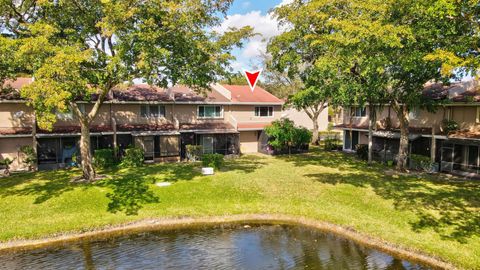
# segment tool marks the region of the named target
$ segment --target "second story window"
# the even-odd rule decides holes
[[[411,120],[419,118],[420,113],[418,108],[413,108],[409,113],[409,119],[413,119]]]
[[[56,115],[57,119],[64,121],[73,120],[73,112],[70,110],[63,112],[56,112]]]
[[[264,106],[260,107],[255,107],[255,116],[258,117],[272,117],[273,115],[273,107],[269,106]]]
[[[351,113],[353,117],[366,117],[366,107],[352,107],[351,109]]]
[[[141,105],[140,109],[140,113],[141,117],[150,118],[166,117],[165,116],[165,106],[161,105]]]
[[[222,118],[223,116],[223,107],[219,105],[206,105],[204,106],[198,106],[198,118]]]

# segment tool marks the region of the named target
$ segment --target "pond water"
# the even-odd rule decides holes
[[[371,248],[364,247],[335,235],[299,226],[275,225],[253,225],[252,227],[230,226],[148,232],[117,236],[106,239],[93,239],[35,250],[0,253],[0,269],[429,269],[428,267],[402,260]]]

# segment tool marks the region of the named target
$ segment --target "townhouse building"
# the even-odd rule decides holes
[[[126,86],[119,86],[110,92],[91,126],[91,150],[118,147],[121,153],[129,145],[144,148],[146,161],[156,162],[165,161],[176,161],[186,157],[186,145],[201,145],[204,153],[217,153],[232,155],[262,151],[266,145],[266,138],[262,130],[274,120],[281,118],[283,101],[257,86],[253,93],[248,86],[214,84],[205,94],[199,94],[185,86],[177,86],[166,89],[141,84]],[[32,81],[28,78],[20,78],[5,83],[7,91],[2,91],[0,95],[0,159],[10,158],[15,160],[11,167],[14,171],[24,168],[23,157],[20,148],[24,145],[32,145],[35,133],[39,169],[54,169],[68,166],[79,152],[80,128],[73,113],[58,113],[56,122],[51,130],[40,130],[35,123],[34,112],[19,95],[19,89]],[[78,102],[80,110],[89,110],[93,104],[86,102]]]
[[[409,132],[409,153],[432,157],[438,165],[440,171],[467,176],[478,176],[480,169],[480,88],[478,80],[453,83],[447,86],[437,83],[426,84],[423,94],[425,97],[442,102],[433,113],[425,110],[413,109],[408,116],[410,125]],[[390,106],[384,104],[377,113],[377,118],[373,134],[373,147],[374,157],[378,160],[395,160],[398,151],[400,137],[399,122],[396,114]],[[343,151],[355,151],[357,144],[368,144],[368,134],[369,112],[367,107],[344,107],[337,118],[335,127],[343,131]],[[455,126],[459,127],[452,130]]]

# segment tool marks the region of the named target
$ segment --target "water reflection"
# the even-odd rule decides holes
[[[95,240],[24,252],[0,254],[0,269],[166,269],[428,269],[427,267],[405,261],[375,250],[358,245],[351,241],[304,227],[263,225],[250,228],[224,228],[220,227],[190,230],[182,230],[163,232],[149,232],[112,238],[107,240]]]

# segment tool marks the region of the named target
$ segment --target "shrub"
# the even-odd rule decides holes
[[[129,148],[125,149],[125,153],[123,157],[120,165],[123,167],[138,167],[143,166],[144,162],[144,151],[142,148],[136,147],[131,147],[133,148]]]
[[[111,149],[99,149],[94,151],[93,163],[95,167],[100,168],[106,168],[114,165],[115,164],[114,151]]]
[[[25,146],[21,146],[20,150],[25,156],[24,160],[23,158],[23,163],[29,167],[27,168],[31,171],[32,171],[37,161],[36,153],[35,152],[33,147],[29,145],[23,145]]]
[[[459,129],[459,127],[458,123],[453,120],[449,120],[445,119],[442,121],[442,125],[443,129],[447,134],[453,131],[455,131]]]
[[[7,176],[11,175],[10,174],[10,166],[14,161],[17,158],[9,159],[11,158],[6,158],[2,160],[0,160],[0,165],[1,165],[5,168],[4,173]]]
[[[356,147],[356,153],[359,158],[363,160],[367,160],[368,158],[368,145],[364,144],[358,144]]]
[[[224,161],[224,156],[220,154],[204,154],[202,157],[202,166],[205,167],[212,167],[216,169],[218,169],[223,165]]]
[[[303,128],[294,128],[293,131],[293,135],[292,142],[294,147],[299,148],[303,147],[303,146],[308,144],[311,141],[312,137],[312,133],[311,131],[307,129],[302,127]]]
[[[299,128],[295,127],[294,122],[288,119],[282,119],[271,122],[273,123],[264,130],[269,137],[269,144],[277,151],[282,151],[286,150],[290,153],[292,147],[299,149],[306,145],[310,142],[312,136],[311,132],[304,128]]]
[[[432,164],[431,159],[431,158],[426,156],[414,154],[411,154],[410,157],[410,166],[412,169],[421,170],[425,172],[429,172],[432,171],[433,162]]]
[[[200,159],[202,155],[202,146],[200,145],[186,145],[186,156],[189,161],[196,161]]]
[[[340,140],[338,137],[338,133],[335,132],[334,134],[326,136],[324,139],[324,148],[327,152],[328,151],[338,150],[340,146],[341,141]]]

